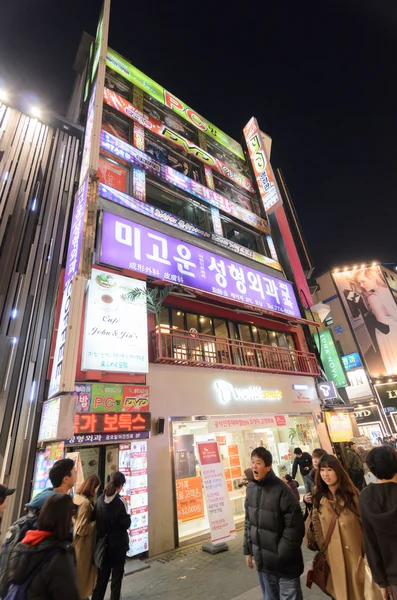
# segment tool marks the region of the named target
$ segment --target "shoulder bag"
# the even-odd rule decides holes
[[[105,537],[97,538],[94,553],[93,559],[94,565],[99,569],[103,569],[107,545],[107,535],[103,536]]]
[[[327,594],[327,585],[330,569],[326,559],[325,553],[327,549],[338,518],[339,514],[335,511],[323,545],[320,551],[316,555],[313,561],[312,569],[308,572],[307,579],[307,586],[310,590],[314,582],[323,592]]]
[[[315,538],[315,534],[312,519],[312,509],[309,509],[307,518],[305,522],[305,531],[304,542],[307,548],[312,551],[319,551],[319,548]]]

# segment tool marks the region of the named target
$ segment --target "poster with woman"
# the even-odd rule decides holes
[[[383,275],[379,266],[365,267],[334,273],[332,276],[361,350],[372,377],[397,374],[397,305]]]

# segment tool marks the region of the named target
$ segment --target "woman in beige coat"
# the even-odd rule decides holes
[[[335,513],[338,515],[326,553],[326,557],[330,570],[330,574],[327,585],[327,592],[336,600],[374,600],[381,598],[380,591],[372,581],[368,568],[366,574],[363,533],[358,500],[358,492],[337,458],[331,455],[326,455],[320,460],[316,477],[316,490],[313,500],[313,513],[312,518],[317,544],[321,550]]]
[[[92,594],[96,584],[97,574],[97,570],[93,563],[93,559],[95,539],[95,522],[93,521],[94,507],[93,501],[98,491],[100,484],[100,479],[95,475],[91,475],[84,482],[78,492],[74,497],[74,503],[79,506],[74,526],[74,545],[76,557],[77,569],[77,577],[79,593],[82,599],[87,599]]]

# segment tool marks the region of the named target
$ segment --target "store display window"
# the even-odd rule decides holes
[[[251,465],[251,451],[260,445],[266,448],[273,454],[273,469],[277,476],[282,477],[291,472],[294,458],[293,451],[296,446],[310,453],[320,445],[313,418],[309,413],[302,415],[287,415],[280,421],[286,423],[280,426],[234,431],[225,430],[214,433],[209,432],[208,419],[192,420],[172,420],[172,437],[179,540],[181,542],[209,533],[209,523],[199,464],[197,454],[197,442],[213,440],[218,443],[224,469],[224,473],[231,502],[235,524],[242,523],[244,519],[244,505],[247,482],[245,472]],[[297,478],[303,492],[303,484],[298,473]]]

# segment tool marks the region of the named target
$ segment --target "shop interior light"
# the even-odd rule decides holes
[[[358,268],[357,265],[354,265],[353,268],[355,270]]]
[[[361,269],[364,269],[366,265],[364,264],[362,264],[361,267]]]
[[[375,263],[374,261],[372,264],[372,267],[376,267],[377,265],[376,261]]]
[[[177,311],[177,316],[181,316],[182,313],[179,311]]]
[[[348,271],[348,267],[345,267],[344,270],[344,272],[347,272]]]
[[[335,269],[334,272],[335,273],[339,273],[339,269]]]
[[[200,319],[199,319],[202,324],[205,320],[205,317],[201,316],[200,315]]]
[[[9,95],[7,91],[3,89],[0,89],[0,102],[8,102],[9,98]]]

